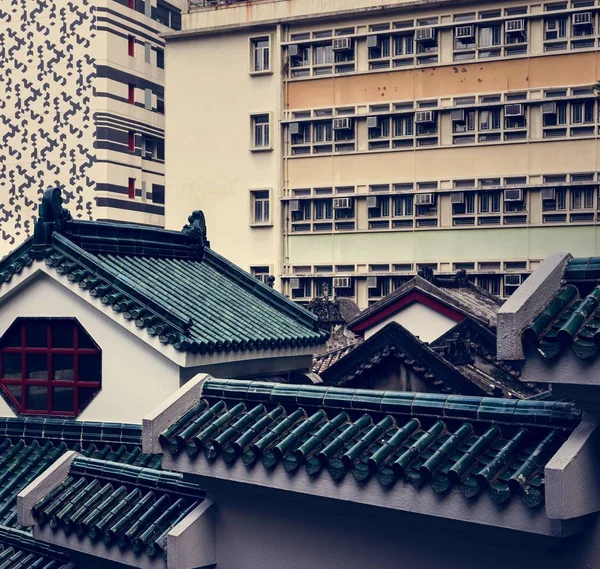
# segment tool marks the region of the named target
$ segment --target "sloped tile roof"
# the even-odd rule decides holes
[[[318,346],[326,341],[327,333],[318,329],[317,317],[226,260],[208,247],[202,212],[195,212],[182,232],[115,223],[74,221],[62,206],[59,189],[47,190],[42,202],[34,236],[0,262],[0,284],[9,282],[13,276],[34,263],[43,261],[58,273],[107,305],[165,344],[173,345],[177,350],[206,354]]]
[[[85,456],[121,462],[127,464],[160,468],[161,457],[141,453],[141,430],[140,426],[111,423],[96,423],[65,420],[28,418],[2,418],[0,422],[0,526],[17,527],[16,514],[16,495],[37,477],[67,450],[76,450]]]
[[[353,330],[357,330],[367,322],[376,319],[379,313],[385,313],[391,309],[403,298],[415,290],[421,292],[465,316],[477,319],[491,329],[495,329],[497,312],[502,304],[501,300],[483,289],[475,285],[464,278],[452,277],[432,277],[433,283],[420,276],[416,276],[412,279],[362,312],[347,325]]]
[[[318,355],[313,357],[313,364],[312,371],[315,373],[320,374],[339,361],[356,349],[363,341],[358,340],[353,343],[329,351],[324,354]]]
[[[76,457],[71,464],[68,478],[33,507],[32,512],[37,524],[43,527],[47,524],[55,531],[63,531],[68,535],[74,533],[81,539],[88,539],[95,543],[101,541],[108,547],[118,546],[122,551],[130,549],[136,554],[144,554],[152,558],[162,555],[167,559],[167,535],[172,528],[201,503],[205,496],[204,490],[180,473],[168,472],[102,460]]]
[[[406,483],[418,486],[429,485],[437,493],[459,490],[468,499],[487,493],[496,502],[503,505],[517,495],[530,507],[538,507],[544,500],[544,466],[579,421],[579,412],[568,403],[510,400],[480,397],[359,390],[332,387],[287,385],[235,380],[210,380],[203,385],[203,399],[159,437],[165,451],[176,457],[183,452],[197,462],[221,460],[228,465],[240,460],[248,468],[283,468],[292,476],[299,476],[300,471],[311,477],[327,474],[338,482],[351,475],[358,481],[389,486]]]
[[[0,566],[3,569],[72,569],[74,566],[70,563],[68,558],[62,553],[48,545],[37,541],[25,532],[14,529],[0,527]]]
[[[523,331],[523,339],[526,344],[535,345],[541,355],[548,359],[555,358],[567,348],[571,347],[576,356],[584,360],[592,358],[596,355],[600,347],[600,286],[596,286],[587,293],[581,294],[578,288],[572,284],[562,287],[549,304],[543,309]]]

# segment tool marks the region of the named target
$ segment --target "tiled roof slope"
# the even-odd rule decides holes
[[[203,212],[195,212],[189,219],[190,223],[180,232],[117,223],[74,221],[62,206],[59,189],[45,192],[33,237],[0,262],[0,285],[7,282],[25,267],[42,260],[60,274],[109,306],[165,344],[171,344],[178,350],[204,354],[315,346],[325,342],[327,334],[317,328],[317,317],[229,262],[208,248]]]
[[[74,567],[65,555],[46,544],[39,542],[23,531],[8,528],[0,527],[0,567],[3,569],[71,569]]]
[[[111,423],[95,423],[53,419],[19,418],[1,418],[0,423],[0,526],[17,527],[16,516],[16,495],[37,477],[67,450],[77,450],[85,456],[121,462],[127,464],[160,468],[161,457],[141,453],[141,430],[140,426]]]
[[[429,484],[436,493],[459,490],[468,499],[487,493],[498,504],[506,503],[517,494],[530,507],[538,507],[544,500],[544,465],[580,420],[579,412],[570,404],[554,402],[510,400],[477,397],[362,390],[315,386],[299,386],[235,380],[208,380],[203,387],[203,399],[159,437],[165,450],[175,457],[184,452],[195,461],[222,460],[228,465],[240,460],[248,468],[283,468],[292,476],[299,476],[301,470],[311,477],[326,474],[341,484],[348,475],[363,483],[378,483],[388,487],[396,483],[409,483],[419,487]]]
[[[571,259],[567,264],[564,272],[565,284],[550,302],[532,321],[523,331],[523,340],[526,344],[535,345],[540,353],[547,359],[555,358],[570,346],[577,357],[585,360],[595,357],[600,347],[600,288],[598,284],[600,277],[600,258],[590,258],[588,259]]]
[[[68,535],[74,533],[81,539],[87,538],[93,542],[102,542],[108,547],[118,547],[124,551],[130,549],[136,554],[145,554],[152,558],[161,555],[167,559],[167,533],[205,499],[205,492],[198,485],[185,479],[182,473],[168,472],[102,460],[76,457],[71,464],[68,477],[58,486],[33,507],[32,514],[41,528],[48,524],[55,531],[62,531]]]
[[[363,341],[358,340],[353,343],[331,350],[323,354],[314,356],[313,359],[313,364],[312,371],[315,373],[320,374],[336,363],[341,360],[357,348]]]
[[[463,273],[459,272],[455,277],[445,277],[428,274],[428,279],[418,275],[362,312],[347,325],[354,331],[360,324],[370,320],[378,313],[382,312],[391,307],[406,295],[416,290],[425,294],[469,317],[476,318],[490,328],[495,329],[497,312],[502,304],[501,300],[483,289],[470,282]]]

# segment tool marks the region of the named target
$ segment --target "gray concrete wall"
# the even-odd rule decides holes
[[[471,525],[425,520],[420,516],[397,512],[384,516],[347,507],[330,507],[322,500],[291,500],[281,493],[268,495],[220,489],[211,496],[217,500],[217,569],[388,569],[396,567],[420,569],[597,569],[600,565],[600,530],[597,518],[589,519],[589,526],[582,534],[560,540],[492,529],[480,532]]]

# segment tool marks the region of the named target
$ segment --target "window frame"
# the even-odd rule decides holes
[[[4,340],[0,345],[0,382],[4,398],[18,415],[31,416],[64,417],[76,417],[82,413],[102,389],[102,350],[77,319],[66,317],[19,317],[12,322],[3,335],[3,341],[8,332],[15,327],[19,327],[20,346],[6,346]],[[73,379],[53,379],[54,356],[73,355]],[[99,356],[98,379],[93,381],[80,380],[80,356]],[[27,378],[27,355],[46,355],[46,378]],[[53,389],[59,387],[73,388],[72,410],[54,410]],[[71,324],[72,335],[72,347],[55,347],[53,325],[59,322]],[[44,323],[46,327],[46,346],[27,346],[27,324]],[[46,409],[37,409],[27,406],[27,387],[46,387]],[[4,362],[5,354],[20,354],[20,378],[4,378]],[[94,393],[88,397],[84,404],[80,405],[80,388],[96,389]],[[80,347],[82,331],[89,339],[93,347]],[[7,386],[21,386],[20,402],[14,394]]]
[[[249,190],[250,192],[250,227],[270,227],[273,225],[272,198],[272,193],[270,188],[253,188]],[[257,215],[257,205],[261,203],[261,219],[258,219]]]
[[[274,53],[272,47],[273,43],[271,35],[262,35],[258,36],[251,36],[249,39],[249,75],[256,76],[268,74],[273,74],[273,55]],[[267,66],[256,70],[257,56],[257,51],[261,53],[263,58],[266,53],[267,61]],[[268,46],[258,47],[257,42],[266,41]]]
[[[272,151],[273,149],[272,139],[273,135],[273,130],[271,126],[272,121],[270,112],[259,112],[250,114],[250,122],[251,126],[250,135],[250,151],[257,152]],[[262,135],[264,139],[266,131],[267,144],[257,145],[257,125],[262,125],[261,131]],[[266,122],[262,122],[263,120],[266,116]],[[256,122],[259,118],[261,122]]]

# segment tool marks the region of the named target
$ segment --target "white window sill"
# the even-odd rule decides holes
[[[273,147],[253,147],[249,149],[252,152],[269,152],[273,151]]]
[[[263,70],[261,71],[249,71],[249,75],[254,76],[272,75],[273,74],[273,70]]]
[[[262,222],[258,223],[251,223],[250,226],[252,228],[268,228],[273,227],[273,223],[271,222]]]

